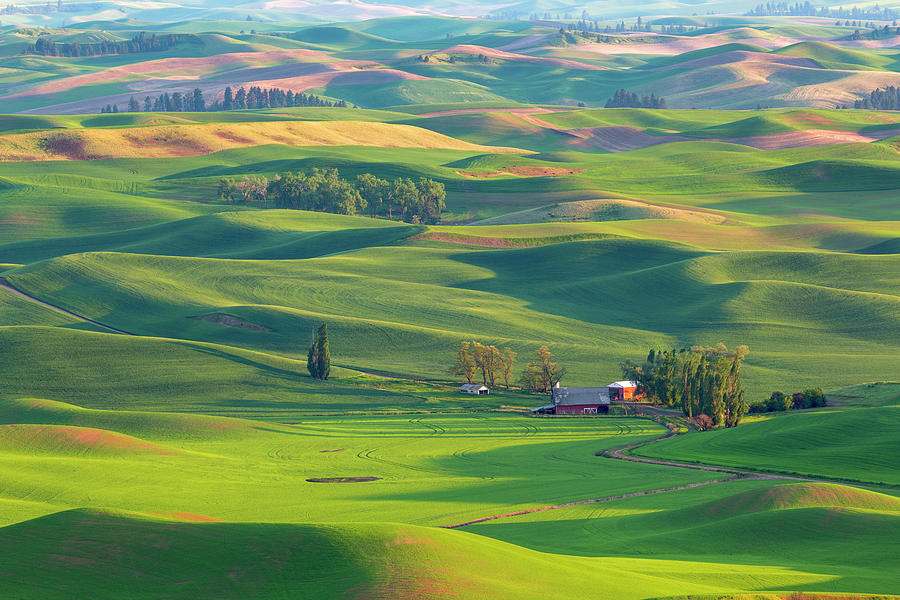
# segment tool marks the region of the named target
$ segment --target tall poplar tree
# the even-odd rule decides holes
[[[308,352],[307,367],[310,374],[313,378],[321,380],[327,380],[330,373],[330,353],[327,329],[327,325],[323,323],[316,333],[312,341]]]

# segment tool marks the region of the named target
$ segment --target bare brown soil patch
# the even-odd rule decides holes
[[[485,108],[457,109],[424,113],[419,114],[414,116],[425,118],[460,115],[467,114],[477,114],[493,112],[497,112],[508,113],[518,115],[527,115],[551,113],[569,110],[570,109],[556,109],[536,107],[537,108]],[[541,121],[544,125],[550,127],[545,122]]]
[[[320,483],[345,483],[370,482],[382,479],[378,477],[333,477],[331,478],[310,478],[306,479],[307,482]]]
[[[556,177],[575,174],[586,171],[586,169],[573,169],[557,167],[533,166],[510,166],[502,167],[496,171],[486,172],[457,171],[458,174],[468,178],[488,178],[500,176],[506,174],[511,174],[526,177]]]
[[[810,592],[812,593],[802,592],[795,592],[790,594],[780,594],[776,597],[782,600],[892,600],[898,598],[898,596],[890,595],[874,595],[832,594]]]
[[[881,130],[862,133],[856,132],[812,129],[801,131],[796,131],[760,136],[752,136],[740,138],[728,138],[717,140],[711,140],[745,145],[765,150],[793,148],[850,143],[867,143],[895,136],[900,134],[900,129]]]
[[[205,515],[186,512],[160,512],[158,511],[153,513],[161,516],[174,518],[179,520],[195,522],[223,522],[223,520],[221,519]]]
[[[134,437],[99,429],[69,426],[14,424],[0,426],[0,443],[7,443],[21,450],[74,452],[85,451],[112,451],[118,453],[170,455],[178,454],[178,451],[160,446]]]
[[[303,62],[316,61],[330,62],[335,59],[319,51],[303,49],[288,49],[279,51],[259,52],[228,53],[213,56],[188,58],[182,57],[160,59],[113,67],[94,73],[90,73],[54,80],[5,97],[15,98],[64,92],[82,86],[131,79],[142,79],[154,74],[169,78],[196,79],[228,66],[242,66],[267,65],[299,61]]]
[[[756,136],[748,136],[736,138],[692,138],[675,135],[652,135],[634,127],[626,126],[593,127],[569,129],[562,129],[555,127],[536,117],[522,114],[518,116],[530,123],[572,136],[578,140],[577,144],[598,147],[610,152],[624,152],[661,144],[691,141],[713,141],[738,144],[765,150],[794,148],[851,143],[868,143],[900,135],[900,128],[860,132],[823,129],[809,129]],[[796,124],[813,124],[831,125],[834,123],[825,117],[811,114],[795,117]]]
[[[523,247],[523,244],[519,243],[515,240],[500,238],[494,238],[439,232],[427,232],[408,238],[414,240],[421,239],[491,248],[508,248]]]
[[[569,134],[574,135],[584,140],[587,144],[601,148],[610,152],[623,152],[661,144],[686,141],[690,138],[675,136],[658,136],[649,134],[633,127],[625,126],[612,126],[610,127],[595,127],[566,130]]]
[[[792,66],[818,69],[822,67],[813,60],[808,58],[766,54],[761,52],[741,51],[731,51],[680,63],[675,67],[682,68],[696,69],[720,65],[748,62],[752,62],[787,65]],[[670,70],[671,66],[649,69],[649,71],[657,71]]]
[[[421,239],[488,248],[527,248],[565,242],[602,239],[616,236],[600,233],[587,233],[559,236],[552,236],[528,238],[514,238],[484,237],[446,232],[430,231],[408,238],[412,240]]]
[[[263,79],[248,81],[244,85],[253,85],[261,87],[278,87],[282,89],[303,92],[309,89],[328,86],[351,85],[370,85],[386,83],[402,80],[425,80],[429,79],[423,76],[393,69],[381,68],[367,69],[350,68],[343,63],[334,65],[332,70],[326,72],[287,78],[269,79]]]
[[[208,315],[196,316],[188,317],[192,319],[219,324],[224,326],[255,331],[270,332],[274,330],[261,325],[246,321],[237,317],[223,313],[215,313]]]

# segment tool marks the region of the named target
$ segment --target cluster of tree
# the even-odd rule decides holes
[[[747,408],[741,382],[741,363],[749,352],[748,347],[742,345],[731,351],[722,343],[712,347],[693,346],[689,349],[658,351],[652,349],[643,363],[637,364],[631,361],[625,361],[620,365],[625,379],[639,382],[650,401],[667,406],[680,407],[686,417],[698,419],[698,425],[702,428],[717,426],[733,427],[738,425]],[[705,415],[709,421],[700,416]]]
[[[607,101],[605,105],[606,108],[615,108],[624,107],[641,108],[664,109],[667,107],[665,99],[654,94],[640,96],[636,93],[630,92],[624,89],[620,89],[615,92],[614,96]]]
[[[509,348],[505,348],[501,351],[493,345],[484,345],[476,341],[463,341],[458,345],[454,363],[450,370],[451,375],[463,377],[470,384],[480,374],[483,385],[493,386],[498,379],[502,378],[508,390],[510,386],[510,381],[517,354]],[[520,375],[518,382],[521,388],[528,391],[546,393],[565,375],[566,369],[557,362],[552,361],[552,355],[547,346],[543,346],[535,352],[535,359],[528,363]]]
[[[900,110],[900,87],[889,86],[883,89],[880,88],[873,91],[866,97],[860,100],[854,102],[853,108],[860,109],[893,110]]]
[[[24,49],[22,53],[46,56],[75,57],[108,55],[165,51],[180,43],[195,39],[194,36],[186,34],[165,34],[159,35],[142,32],[130,40],[124,41],[104,41],[96,43],[79,43],[78,41],[62,43],[55,42],[48,36],[42,35],[35,42]]]
[[[846,9],[842,7],[834,8],[825,6],[816,8],[808,0],[803,3],[796,2],[792,4],[787,2],[769,2],[758,5],[746,14],[753,16],[813,16],[826,18],[849,19],[860,20],[864,19],[893,20],[900,16],[898,11],[888,8],[883,8],[878,5],[860,7],[856,6]]]
[[[498,378],[502,378],[508,390],[510,387],[510,380],[517,353],[508,348],[504,348],[502,352],[493,345],[484,345],[476,341],[462,342],[458,346],[455,363],[451,369],[451,375],[464,377],[468,383],[473,383],[474,378],[480,373],[483,384],[493,387]]]
[[[318,330],[312,337],[307,359],[307,367],[310,374],[314,379],[327,380],[330,373],[330,356],[327,325],[323,322]]]
[[[821,388],[807,388],[803,392],[799,392],[788,395],[781,391],[774,391],[769,398],[763,401],[757,401],[750,403],[748,413],[755,413],[778,412],[790,410],[799,410],[803,409],[827,406],[827,400]]]
[[[444,62],[440,58],[433,55],[419,55],[416,60],[423,63],[433,63],[448,62],[451,64],[455,64],[459,62],[466,63],[493,64],[499,64],[496,60],[483,54],[478,54],[477,56],[469,55],[450,55]]]
[[[879,28],[879,25],[873,22],[851,21],[848,20],[843,22],[839,20],[835,22],[835,26],[857,27],[876,30],[889,31],[889,26],[886,24]],[[897,22],[895,19],[891,24],[891,26],[897,27]]]
[[[548,393],[559,382],[566,373],[566,369],[557,362],[553,362],[551,352],[547,346],[542,346],[535,352],[535,359],[528,363],[522,373],[519,382],[522,389],[530,391]]]
[[[201,90],[196,87],[191,94],[172,93],[164,93],[154,98],[148,96],[141,102],[132,96],[127,105],[127,112],[211,112],[266,108],[314,107],[347,107],[345,100],[331,101],[315,95],[276,88],[265,89],[254,86],[247,90],[241,86],[235,94],[229,86],[225,88],[222,100],[217,100],[211,104],[207,103]],[[120,113],[118,105],[108,105],[100,109],[102,113],[111,112]]]
[[[873,24],[868,28],[872,31],[862,32],[857,28],[849,37],[853,40],[861,40],[866,39],[875,40],[900,35],[900,28],[896,27],[898,22],[894,21],[893,26],[885,25],[881,28],[879,28]]]
[[[697,26],[686,26],[683,24],[679,24],[675,25],[661,25],[661,32],[665,34],[684,34],[692,31],[696,31],[701,28]]]
[[[650,21],[644,21],[640,16],[633,22],[618,21],[614,26],[607,24],[603,26],[597,21],[582,20],[574,23],[566,23],[561,28],[561,33],[568,31],[579,32],[582,36],[587,37],[591,34],[600,33],[607,35],[634,32],[650,32],[655,31]],[[660,25],[660,32],[673,34],[693,32],[709,26],[708,24],[700,25],[680,25]],[[600,42],[602,38],[598,36],[596,41]],[[602,41],[609,43],[608,38]]]
[[[446,192],[443,184],[427,178],[418,179],[400,178],[390,181],[365,173],[358,176],[352,182],[342,178],[337,169],[314,169],[309,173],[284,173],[275,176],[271,181],[264,177],[245,177],[241,180],[223,179],[219,183],[218,198],[238,204],[256,204],[263,208],[295,209],[353,215],[367,211],[372,216],[384,216],[392,220],[396,215],[405,222],[434,224],[439,223],[445,204]]]

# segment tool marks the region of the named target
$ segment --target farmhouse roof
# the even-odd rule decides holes
[[[633,381],[618,381],[611,384],[606,387],[625,388],[635,388],[639,387],[639,382]]]
[[[481,384],[462,384],[459,389],[463,391],[478,391],[484,389],[490,389],[486,386]]]
[[[554,406],[591,405],[595,405],[610,404],[609,391],[607,386],[601,387],[556,387],[552,389],[552,401]]]

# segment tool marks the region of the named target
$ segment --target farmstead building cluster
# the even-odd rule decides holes
[[[557,384],[552,390],[550,404],[531,410],[536,414],[580,414],[604,414],[609,412],[609,407],[613,401],[623,401],[635,399],[641,395],[639,391],[639,383],[634,381],[617,381],[606,386],[598,387],[562,387]]]

